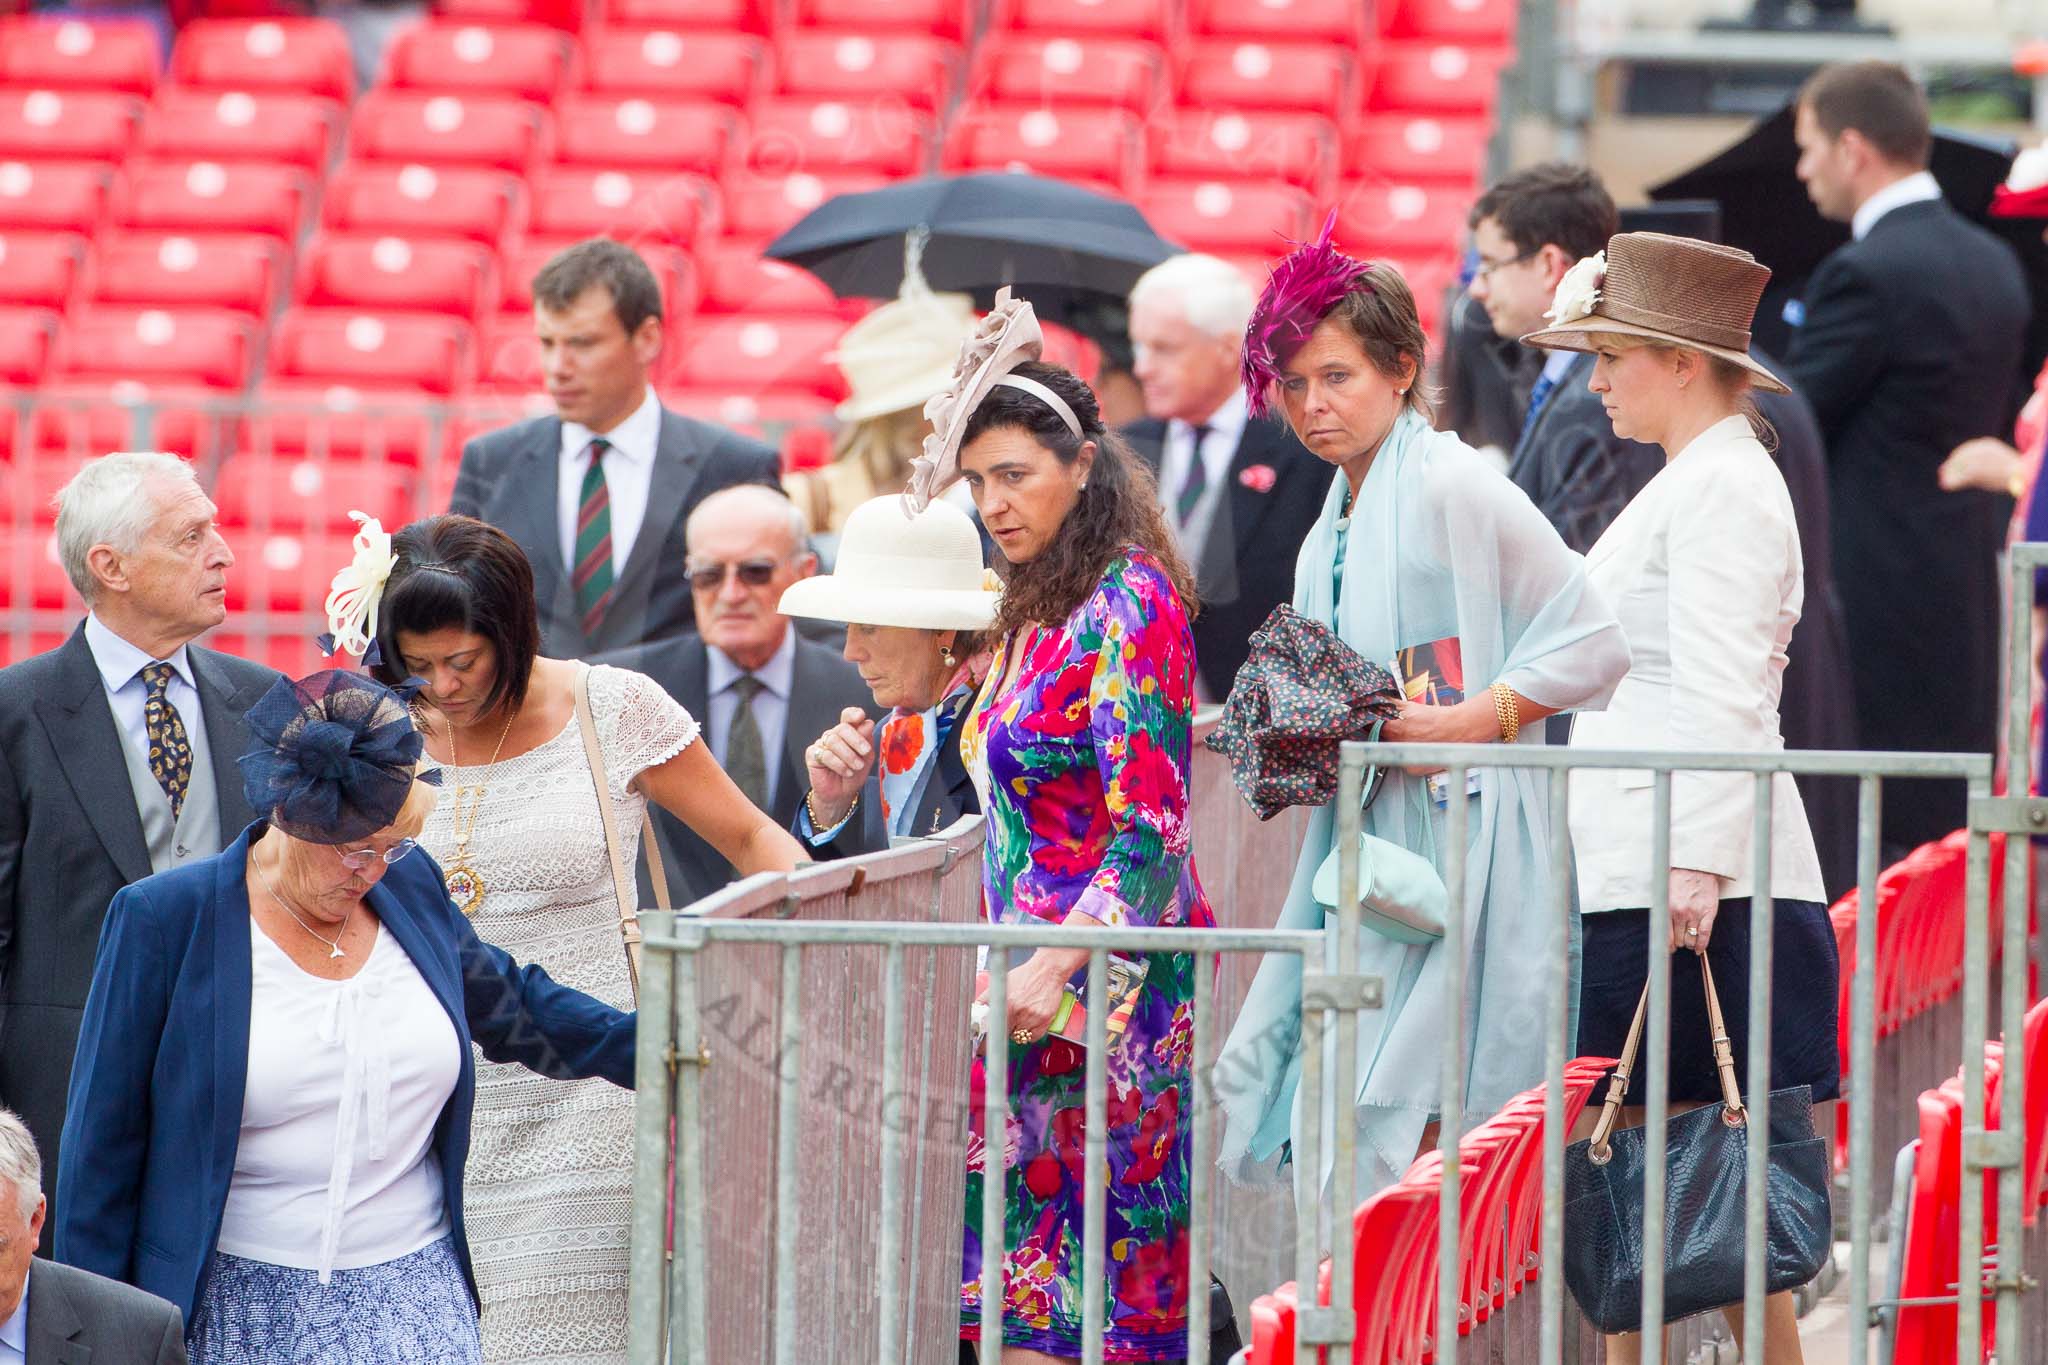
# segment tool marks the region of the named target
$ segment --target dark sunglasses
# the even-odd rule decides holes
[[[781,561],[770,559],[754,559],[731,565],[700,562],[686,566],[686,575],[693,589],[700,591],[713,591],[721,588],[729,572],[737,576],[742,585],[749,588],[761,588],[769,585],[781,565]]]

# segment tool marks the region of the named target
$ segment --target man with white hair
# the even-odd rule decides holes
[[[55,1170],[71,1063],[104,915],[115,892],[133,881],[214,855],[252,820],[236,762],[249,744],[243,714],[278,676],[273,670],[190,644],[225,619],[224,579],[235,560],[215,524],[215,509],[184,462],[166,453],[118,453],[90,462],[58,493],[57,541],[67,575],[90,612],[60,648],[0,670],[0,1019],[0,1101],[22,1115]]]
[[[1248,639],[1277,605],[1292,600],[1295,553],[1319,514],[1332,477],[1328,468],[1306,451],[1279,418],[1250,419],[1239,372],[1244,333],[1255,302],[1253,285],[1236,267],[1218,257],[1182,253],[1154,267],[1139,279],[1128,298],[1135,376],[1142,387],[1148,416],[1124,429],[1124,435],[1155,472],[1165,515],[1196,575],[1201,609],[1193,624],[1200,699],[1222,701],[1249,652]]]
[[[182,1315],[173,1304],[134,1287],[76,1268],[33,1257],[46,1218],[47,1201],[41,1190],[41,1161],[32,1135],[17,1114],[0,1107],[0,1365],[166,1365],[185,1365]]]

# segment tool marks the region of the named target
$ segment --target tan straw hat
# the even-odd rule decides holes
[[[1747,369],[1758,389],[1787,393],[1787,387],[1749,354],[1751,321],[1771,272],[1749,253],[1733,247],[1654,232],[1616,234],[1605,252],[1580,261],[1561,279],[1547,316],[1554,325],[1520,338],[1526,345],[1591,353],[1598,348],[1598,335],[1635,336],[1703,352]]]
[[[854,509],[843,527],[833,573],[801,579],[785,590],[778,607],[780,614],[876,626],[900,626],[939,630],[983,630],[993,621],[1000,593],[984,570],[980,539],[969,516],[948,501],[936,500],[915,514],[908,513],[902,496],[892,494],[868,500]]]

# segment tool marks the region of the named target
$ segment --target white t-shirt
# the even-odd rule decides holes
[[[245,1259],[318,1271],[324,1284],[331,1270],[379,1265],[431,1245],[450,1230],[439,1166],[432,1149],[435,1128],[457,1082],[461,1060],[456,1029],[405,952],[380,924],[367,961],[348,981],[327,981],[304,972],[251,919],[252,985],[248,1070],[238,1151],[218,1243],[220,1251]]]

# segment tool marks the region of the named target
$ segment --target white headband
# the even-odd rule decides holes
[[[1063,421],[1073,436],[1078,440],[1084,438],[1081,425],[1069,405],[1051,388],[1032,378],[1015,374],[1006,374],[994,380],[992,387],[1003,386],[1026,392],[1038,398],[1049,406]]]

